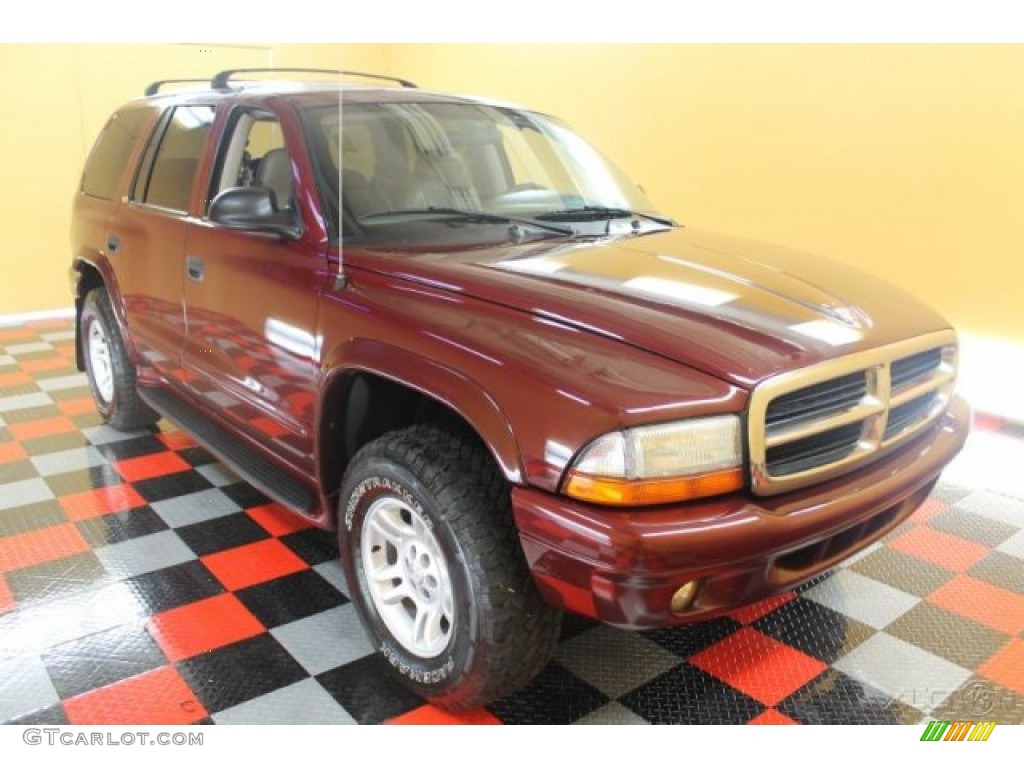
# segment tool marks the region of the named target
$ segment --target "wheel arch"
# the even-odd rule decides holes
[[[84,299],[89,292],[100,287],[106,288],[123,343],[126,345],[129,354],[134,358],[135,352],[130,336],[126,331],[126,321],[123,301],[117,286],[117,279],[111,266],[105,258],[91,259],[85,256],[79,256],[74,259],[71,269],[71,280],[75,303],[75,345],[77,370],[85,371],[84,353],[80,330],[80,322]]]
[[[316,436],[317,474],[325,498],[333,498],[340,486],[346,466],[359,448],[384,433],[418,423],[438,423],[469,431],[485,446],[505,480],[514,484],[522,483],[524,475],[520,453],[511,426],[495,400],[478,384],[465,376],[426,357],[374,341],[356,340],[346,345],[333,359],[343,362],[328,367],[319,387]]]

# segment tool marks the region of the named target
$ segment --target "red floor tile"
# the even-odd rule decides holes
[[[70,519],[77,521],[135,508],[146,504],[145,499],[130,485],[126,483],[81,492],[61,497],[58,501]]]
[[[753,719],[747,724],[756,725],[797,725],[797,722],[785,715],[772,708],[769,708]]]
[[[1005,419],[997,416],[978,412],[974,412],[972,424],[974,429],[989,431],[997,431],[1003,428],[1007,423]]]
[[[168,432],[161,432],[156,435],[158,439],[166,445],[170,450],[180,450],[195,446],[196,442],[187,434],[181,431],[176,430]]]
[[[65,330],[71,320],[68,318],[53,317],[27,321],[25,327],[37,332],[44,332],[49,329],[56,329]]]
[[[501,725],[501,721],[489,712],[483,709],[479,709],[457,713],[449,712],[431,705],[425,705],[387,721],[388,724],[403,725]]]
[[[0,572],[0,615],[8,612],[15,607],[15,600],[13,595],[2,572]]]
[[[308,565],[277,539],[268,539],[217,553],[201,558],[201,560],[223,585],[230,590],[237,590],[306,569]]]
[[[249,509],[246,513],[270,534],[279,537],[313,526],[310,522],[291,512],[276,502],[265,505]]]
[[[979,668],[979,673],[989,679],[1003,686],[1024,695],[1024,638],[1013,638],[1009,644],[995,654]]]
[[[13,386],[21,384],[31,383],[33,380],[31,376],[24,372],[18,371],[9,373],[0,374],[0,387],[4,387]]]
[[[206,710],[189,687],[173,667],[162,667],[143,674],[63,701],[68,720],[75,725],[187,725],[207,716]]]
[[[691,663],[771,707],[785,698],[827,669],[825,664],[750,627],[745,627],[690,659]]]
[[[112,465],[126,482],[137,482],[143,480],[189,470],[193,467],[175,453],[168,451],[124,460],[116,462]]]
[[[954,578],[928,597],[928,601],[934,604],[1010,635],[1017,635],[1024,632],[1024,596],[963,574]]]
[[[37,341],[36,334],[26,327],[13,328],[0,330],[0,341],[9,344],[15,344],[21,341],[28,342]]]
[[[21,445],[16,442],[5,442],[0,444],[0,463],[12,462],[18,460],[26,458],[27,455]]]
[[[796,593],[791,591],[783,594],[768,598],[740,608],[730,613],[731,617],[744,624],[750,624],[775,610],[795,598]]]
[[[148,630],[172,663],[263,633],[265,628],[241,603],[232,593],[225,593],[193,603],[153,616],[147,624]]]
[[[23,440],[42,437],[62,433],[78,431],[77,426],[65,416],[51,418],[8,425],[8,429],[16,439]]]
[[[63,343],[65,344],[55,345],[55,351],[60,355],[67,358],[74,358],[76,355],[76,349],[74,343]]]
[[[71,400],[58,402],[57,407],[62,413],[68,416],[78,415],[95,412],[96,408],[94,401],[91,397],[87,397]]]
[[[929,496],[913,514],[910,519],[911,523],[922,524],[949,508],[948,504],[940,500]]]
[[[983,545],[940,531],[923,526],[914,528],[887,543],[891,548],[951,570],[963,572],[982,559],[989,553],[989,549]]]
[[[90,550],[89,546],[73,522],[60,525],[48,527],[0,538],[0,573],[56,560]]]

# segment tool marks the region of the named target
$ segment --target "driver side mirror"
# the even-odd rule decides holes
[[[226,189],[217,195],[210,204],[208,216],[212,222],[231,229],[272,233],[288,239],[297,239],[301,232],[296,220],[295,212],[291,210],[278,211],[274,191],[266,187],[237,187]]]

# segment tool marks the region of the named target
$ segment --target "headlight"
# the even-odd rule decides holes
[[[592,442],[581,452],[569,470],[562,491],[573,498],[595,503],[626,506],[659,504],[709,496],[737,490],[743,486],[742,455],[739,418],[733,414],[664,424],[632,428],[603,435]]]

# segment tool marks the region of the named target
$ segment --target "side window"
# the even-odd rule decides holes
[[[123,110],[113,115],[97,139],[86,163],[81,182],[81,192],[89,196],[111,200],[117,195],[119,182],[123,176],[134,147],[154,111],[150,106]]]
[[[186,106],[175,108],[161,135],[153,140],[159,141],[154,154],[150,152],[134,191],[134,199],[146,204],[183,212],[187,210],[194,178],[214,116],[214,108],[210,106]]]
[[[224,144],[215,174],[210,196],[211,201],[219,193],[229,188],[257,186],[273,190],[277,211],[293,209],[293,184],[291,164],[285,146],[280,124],[273,115],[265,112],[248,110],[239,112],[234,118],[229,138]]]

